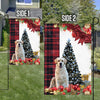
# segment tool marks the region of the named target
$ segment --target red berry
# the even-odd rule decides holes
[[[36,60],[40,61],[40,58],[39,58]]]
[[[50,89],[53,91],[56,91],[57,89],[58,88],[54,87]]]
[[[23,63],[20,64],[23,65]]]
[[[22,61],[22,59],[19,59],[20,64]]]
[[[88,91],[87,87],[86,89],[85,87],[83,90],[83,94],[85,91]]]
[[[77,89],[79,92],[81,90],[79,86]]]
[[[40,20],[38,20],[40,19],[36,20],[33,22],[37,25],[40,25]]]
[[[91,95],[91,89],[89,90],[90,92]]]
[[[18,62],[18,60],[14,60],[14,62]]]
[[[33,62],[36,63],[38,62],[39,65],[40,63],[40,59],[39,58]]]
[[[78,87],[76,86],[78,85],[74,85],[73,88],[75,90],[77,90]]]
[[[26,59],[25,61],[24,59],[24,63],[27,63]]]
[[[66,93],[64,92],[62,92],[62,95],[66,95]]]
[[[71,92],[71,89],[69,88],[67,88],[67,92]]]
[[[60,91],[63,91],[64,89],[64,87],[63,86],[59,86]]]
[[[52,88],[56,91],[57,91],[57,88],[56,87]]]
[[[67,30],[62,30],[65,31]]]
[[[79,95],[81,93],[79,92],[76,94]]]
[[[62,24],[62,27],[65,27],[65,24]]]
[[[71,87],[73,90],[75,86],[72,84],[71,83]]]
[[[29,63],[30,62],[30,58],[28,58]]]
[[[30,60],[30,62],[33,62],[33,60]]]
[[[91,85],[88,85],[87,88],[89,91],[91,89]]]
[[[30,63],[31,66],[33,63]]]

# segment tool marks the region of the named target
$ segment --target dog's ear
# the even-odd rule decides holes
[[[20,42],[23,44],[23,41]]]
[[[15,46],[17,43],[17,39],[15,42]]]
[[[64,62],[66,65],[67,61],[64,57]]]
[[[58,60],[58,59],[57,57],[54,61],[56,64]]]

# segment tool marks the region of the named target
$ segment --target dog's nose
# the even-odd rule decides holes
[[[62,63],[60,63],[60,69],[62,67]]]
[[[20,44],[18,44],[19,46],[20,48]]]
[[[63,63],[60,63],[60,67],[62,64]]]

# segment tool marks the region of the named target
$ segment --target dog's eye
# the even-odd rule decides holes
[[[60,60],[57,61],[60,62]]]

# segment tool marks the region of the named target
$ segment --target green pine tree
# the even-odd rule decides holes
[[[90,23],[91,25],[94,15],[95,17],[96,12],[94,2],[94,0],[80,0],[80,2],[81,8],[80,8],[78,17],[77,21],[79,25],[83,27],[83,25],[87,24],[85,23]]]
[[[74,14],[77,15],[77,21],[75,22],[73,22],[74,24],[78,24],[82,27],[86,24],[88,23],[91,24],[93,20],[93,18],[96,14],[95,6],[94,4],[94,0],[42,0],[42,5],[43,19],[42,18],[41,25],[43,26],[47,23],[66,23],[66,22],[67,21],[63,22],[62,21],[62,15]],[[68,23],[72,23],[72,22],[67,22]]]
[[[67,15],[65,14],[70,14],[70,13],[67,8],[67,4],[68,4],[70,0],[62,0],[64,1],[60,0],[42,0],[42,6],[43,18],[41,22],[42,27],[45,23],[61,23],[62,21],[62,14]]]
[[[69,84],[75,84],[73,85],[77,84],[81,84],[82,83],[80,71],[79,71],[77,62],[76,61],[76,60],[72,46],[70,42],[71,41],[68,41],[65,47],[64,52],[62,56],[66,59],[67,59],[67,63],[66,66],[69,76]]]
[[[33,58],[34,57],[33,54],[33,50],[32,50],[30,42],[27,34],[26,30],[25,30],[22,36],[22,39],[21,39],[23,42],[23,46],[25,53],[25,58]]]

